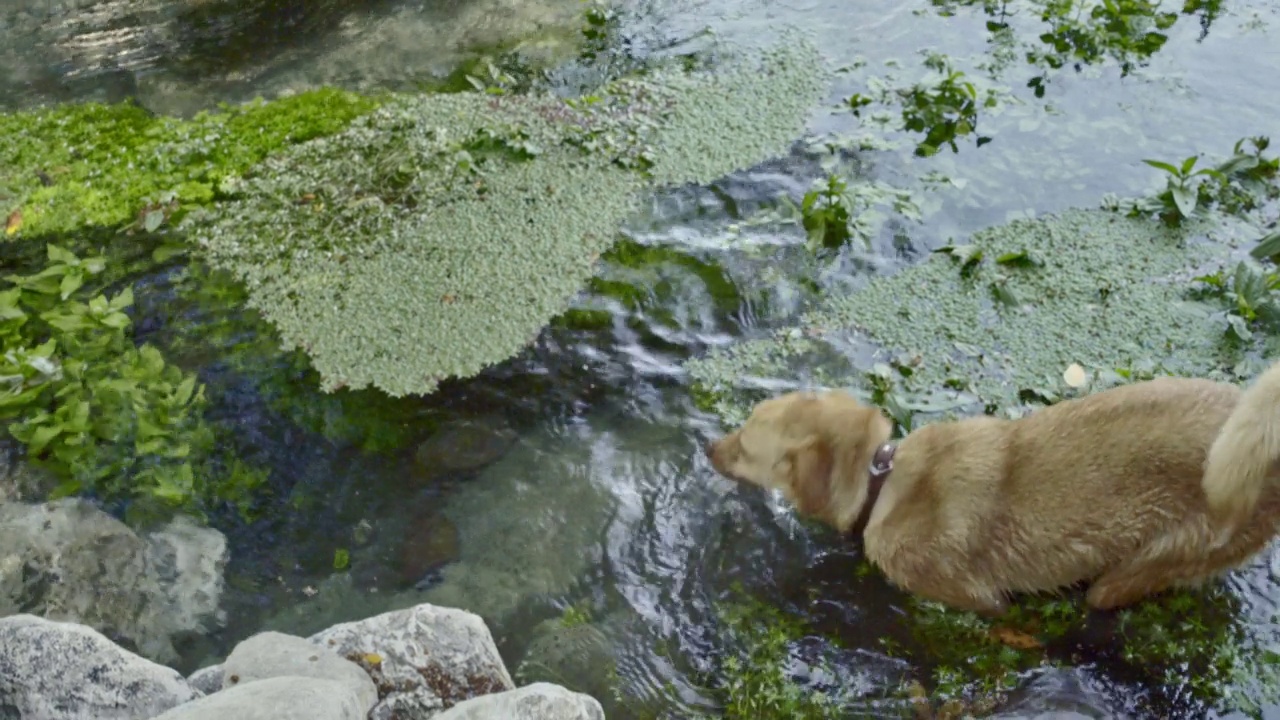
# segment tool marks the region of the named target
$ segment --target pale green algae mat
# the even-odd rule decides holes
[[[584,285],[643,192],[654,187],[707,182],[786,151],[827,86],[821,58],[812,45],[792,32],[774,49],[724,66],[732,69],[694,73],[666,72],[614,82],[594,97],[572,99],[476,93],[395,97],[342,133],[301,144],[267,160],[247,177],[229,179],[219,188],[235,199],[217,205],[215,217],[193,213],[187,224],[214,267],[228,270],[247,285],[251,304],[278,328],[285,348],[303,348],[321,375],[324,389],[376,387],[393,396],[432,392],[445,377],[466,378],[521,351]]]
[[[740,422],[759,393],[750,392],[752,378],[792,377],[815,386],[845,386],[865,394],[881,388],[881,403],[902,402],[905,412],[944,413],[965,407],[1018,410],[1019,401],[1044,401],[1067,391],[1061,373],[1074,362],[1091,371],[1096,384],[1116,383],[1115,370],[1147,365],[1155,371],[1202,376],[1221,375],[1226,320],[1187,300],[1187,289],[1199,269],[1225,260],[1233,244],[1256,239],[1256,228],[1224,216],[1196,220],[1175,231],[1151,219],[1131,218],[1114,211],[1081,209],[986,229],[894,274],[875,278],[847,296],[833,298],[800,318],[799,324],[713,351],[686,364],[702,398],[729,423]],[[860,349],[874,358],[858,364],[849,359]]]

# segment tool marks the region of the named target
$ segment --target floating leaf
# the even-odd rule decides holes
[[[1256,259],[1261,260],[1275,257],[1280,254],[1280,230],[1276,230],[1261,238],[1251,252],[1251,256]]]
[[[1063,381],[1070,387],[1078,389],[1083,387],[1087,384],[1088,378],[1085,370],[1079,363],[1073,363],[1066,368],[1063,374]]]
[[[156,232],[164,221],[164,214],[162,210],[156,209],[147,212],[144,218],[143,226],[146,232],[151,233]]]
[[[1042,643],[1032,635],[1019,630],[1007,627],[992,627],[989,632],[989,636],[994,640],[999,643],[1018,650],[1034,650],[1042,647]]]
[[[6,236],[11,236],[20,231],[23,221],[23,217],[21,209],[16,209],[8,215],[5,230]]]

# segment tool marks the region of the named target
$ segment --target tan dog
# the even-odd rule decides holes
[[[1087,602],[1098,609],[1118,608],[1170,587],[1196,585],[1220,575],[1250,558],[1274,536],[1280,516],[1280,365],[1269,368],[1248,391],[1208,380],[1163,378],[1108,390],[1048,407],[1017,420],[982,417],[926,425],[891,445],[892,421],[843,391],[793,392],[760,402],[744,426],[706,447],[713,466],[725,476],[763,488],[780,490],[799,512],[847,533],[863,529],[866,555],[901,589],[959,608],[997,616],[1005,610],[1010,592],[1054,591],[1081,581],[1091,581]]]

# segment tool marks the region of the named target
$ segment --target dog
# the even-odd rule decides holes
[[[1280,368],[1277,361],[1247,389],[1203,379],[1165,377],[1118,387],[1054,404],[1015,420],[984,416],[926,424],[894,444],[892,421],[842,390],[789,392],[760,402],[743,425],[705,448],[717,473],[748,485],[779,491],[800,514],[862,539],[866,555],[900,590],[992,618],[1005,614],[1012,594],[1056,592],[1088,582],[1087,603],[1098,610],[1118,609],[1170,588],[1199,586],[1246,562],[1274,538],[1280,514]]]

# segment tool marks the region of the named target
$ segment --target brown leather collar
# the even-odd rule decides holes
[[[896,447],[893,443],[886,443],[877,448],[868,471],[868,486],[866,498],[859,516],[850,530],[852,537],[860,537],[864,531],[886,480],[892,471]]]

